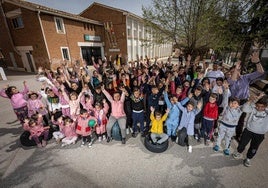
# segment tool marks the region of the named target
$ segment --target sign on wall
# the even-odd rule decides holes
[[[101,40],[100,36],[94,36],[86,34],[84,34],[84,40],[87,41],[101,41]]]

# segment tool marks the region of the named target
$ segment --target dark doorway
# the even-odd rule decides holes
[[[30,66],[31,72],[35,72],[33,64],[31,57],[31,54],[28,52],[26,52],[26,56],[29,64]]]
[[[92,59],[92,55],[94,58],[96,63],[97,61],[97,59],[102,57],[101,54],[101,47],[91,47],[85,46],[87,47],[81,47],[82,55],[83,59],[85,59],[87,63],[87,65],[93,65]]]

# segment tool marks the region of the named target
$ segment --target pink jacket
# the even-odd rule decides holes
[[[48,112],[45,106],[41,100],[39,99],[34,100],[30,99],[28,101],[28,117],[30,117],[34,114],[38,112],[39,113],[43,115],[47,114]]]
[[[82,104],[83,108],[89,111],[92,111],[93,109],[93,104],[94,100],[93,102],[93,98],[94,97],[90,96],[90,100],[86,102],[85,97],[86,96],[82,95],[80,103]]]
[[[29,136],[31,137],[35,136],[39,137],[46,129],[43,126],[42,122],[43,118],[41,116],[41,119],[40,117],[36,123],[36,126],[30,127],[28,123],[24,123],[23,128],[24,130],[29,131],[31,135]]]
[[[94,115],[94,116],[97,120],[97,124],[100,125],[106,125],[107,123],[107,114],[109,109],[109,105],[106,103],[104,103],[104,105],[103,109],[99,110],[100,111],[96,110],[96,108],[93,109]]]
[[[119,101],[114,101],[111,95],[105,90],[103,90],[103,92],[107,99],[110,101],[111,105],[111,116],[115,116],[113,117],[118,118],[126,116],[125,112],[124,111],[124,107],[125,93],[123,92]]]
[[[63,126],[62,128],[62,132],[65,136],[66,138],[70,138],[76,136],[77,136],[75,127],[75,123],[74,123],[69,126]]]
[[[91,116],[87,117],[88,118],[84,118],[80,116],[77,119],[77,123],[76,132],[77,134],[83,136],[87,136],[91,135],[92,130],[91,127],[88,126],[89,119],[90,120],[92,119],[95,120],[97,123],[97,119],[95,117]]]
[[[27,86],[25,86],[23,91],[22,91],[11,96],[10,101],[13,108],[14,109],[22,108],[23,107],[27,106],[27,101],[25,100],[25,96],[28,92],[29,90]],[[0,96],[5,97],[3,98],[8,98],[8,96],[6,94],[4,89],[3,88],[0,92]]]

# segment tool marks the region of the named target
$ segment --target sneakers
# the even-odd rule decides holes
[[[224,155],[229,156],[230,154],[230,153],[229,149],[224,149],[223,151]]]
[[[232,154],[232,157],[235,159],[240,159],[242,157],[241,153],[236,152]]]
[[[43,140],[42,141],[42,146],[45,147],[46,147],[47,143],[47,141]]]
[[[122,144],[126,144],[126,138],[122,138]]]
[[[106,142],[107,140],[107,144],[108,143],[112,140],[111,137],[108,136]]]
[[[106,136],[104,134],[102,138],[104,140],[106,140]]]
[[[192,146],[188,146],[188,152],[191,153],[192,153]]]
[[[42,148],[42,144],[40,143],[38,144],[37,145],[38,148]]]
[[[67,146],[67,143],[62,143],[61,147],[63,147]]]
[[[132,135],[132,136],[134,139],[137,135],[138,134],[133,132]]]
[[[219,151],[219,147],[220,146],[216,145],[213,147],[213,149],[215,152]]]
[[[209,146],[210,140],[208,139],[204,139],[204,144],[205,146]]]
[[[130,131],[129,132],[129,128],[126,128],[126,134],[128,135]]]
[[[91,140],[88,145],[88,147],[92,147],[93,141],[94,140]]]
[[[99,143],[100,142],[102,141],[102,137],[100,136],[98,139]]]
[[[141,137],[145,137],[145,133],[143,132],[141,132]]]
[[[85,145],[85,142],[82,141],[81,146],[82,147],[86,146]]]
[[[243,160],[243,162],[244,166],[249,167],[251,166],[250,159],[247,158]]]

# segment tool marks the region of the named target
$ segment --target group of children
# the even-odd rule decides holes
[[[264,138],[264,134],[268,131],[268,126],[264,123],[267,119],[267,99],[265,95],[256,102],[249,101],[240,107],[240,99],[232,96],[229,86],[228,77],[222,77],[222,72],[213,66],[213,70],[209,71],[204,63],[202,67],[197,63],[192,63],[189,55],[185,64],[172,66],[170,60],[165,64],[161,62],[150,63],[142,60],[135,64],[113,64],[100,61],[95,65],[96,69],[92,75],[85,63],[82,67],[75,65],[71,70],[64,64],[58,68],[56,73],[40,68],[37,80],[43,83],[39,92],[30,91],[25,81],[24,90],[20,93],[15,86],[7,86],[0,91],[0,95],[10,99],[13,109],[25,130],[30,132],[30,139],[34,140],[38,147],[45,147],[51,130],[57,144],[61,142],[63,146],[74,144],[81,138],[81,147],[87,144],[90,148],[93,142],[92,135],[96,134],[98,141],[105,140],[109,143],[112,139],[111,131],[116,121],[121,129],[122,144],[126,144],[126,136],[129,130],[134,138],[140,133],[142,137],[149,133],[153,144],[161,144],[168,139],[175,141],[179,130],[186,128],[188,137],[187,142],[187,149],[191,154],[195,138],[198,142],[203,138],[205,146],[209,144],[214,137],[215,130],[218,129],[218,135],[213,150],[219,151],[223,138],[225,142],[225,148],[222,152],[226,155],[230,155],[230,143],[242,112],[248,113],[249,117],[237,150],[232,156],[239,158],[249,141],[252,140],[244,164],[250,166],[249,160],[255,155],[259,145]]]

